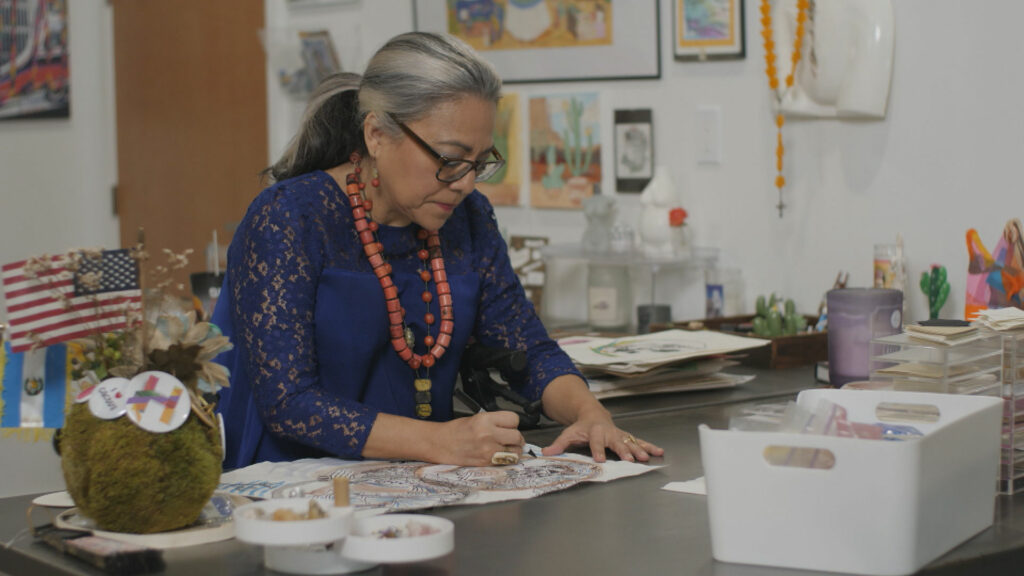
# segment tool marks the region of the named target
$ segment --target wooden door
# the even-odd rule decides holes
[[[266,166],[268,153],[265,59],[258,35],[264,21],[263,0],[114,0],[114,23],[117,124],[118,185],[117,198],[122,246],[135,245],[138,228],[143,226],[152,264],[163,263],[162,248],[179,252],[192,247],[189,272],[205,270],[205,247],[216,229],[222,245],[228,243],[235,224],[259,189],[258,172]]]

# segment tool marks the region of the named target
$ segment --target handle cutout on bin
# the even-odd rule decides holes
[[[763,452],[763,457],[769,465],[778,466],[814,469],[832,469],[835,464],[835,456],[830,450],[817,448],[773,445],[768,445]]]
[[[940,417],[940,412],[938,407],[934,405],[922,404],[901,403],[884,402],[878,404],[875,411],[876,416],[880,422],[937,422]]]

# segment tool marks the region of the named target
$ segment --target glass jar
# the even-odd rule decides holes
[[[602,331],[628,331],[632,303],[629,270],[628,266],[611,264],[591,263],[588,267],[587,301],[588,305],[588,322],[591,328]]]

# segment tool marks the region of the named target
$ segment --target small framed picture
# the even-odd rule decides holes
[[[305,67],[313,82],[314,87],[327,77],[342,70],[329,31],[324,30],[299,32],[302,57]]]
[[[632,109],[628,110],[614,110],[615,132],[615,165],[616,189],[620,192],[639,192],[644,189],[653,176],[654,156],[652,113],[651,109]]]
[[[674,55],[676,60],[741,59],[745,57],[744,29],[744,12],[742,0],[674,0]]]

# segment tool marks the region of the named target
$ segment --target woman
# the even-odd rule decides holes
[[[327,78],[312,96],[300,130],[281,159],[267,170],[275,182],[252,203],[230,246],[227,278],[214,318],[236,345],[225,362],[232,371],[232,386],[222,392],[220,407],[227,430],[227,468],[263,461],[333,454],[343,458],[405,459],[463,465],[489,465],[497,452],[521,453],[523,442],[515,412],[491,412],[452,420],[452,394],[463,349],[472,337],[484,345],[526,351],[529,365],[523,381],[513,383],[530,401],[540,398],[546,415],[568,427],[544,453],[557,455],[572,445],[588,443],[597,461],[604,461],[606,447],[624,459],[645,461],[662,450],[615,427],[607,411],[593,397],[570,360],[547,335],[514,274],[490,204],[473,186],[497,171],[503,163],[491,140],[501,83],[494,70],[463,43],[448,36],[412,32],[392,39],[372,58],[363,77],[344,73]]]

